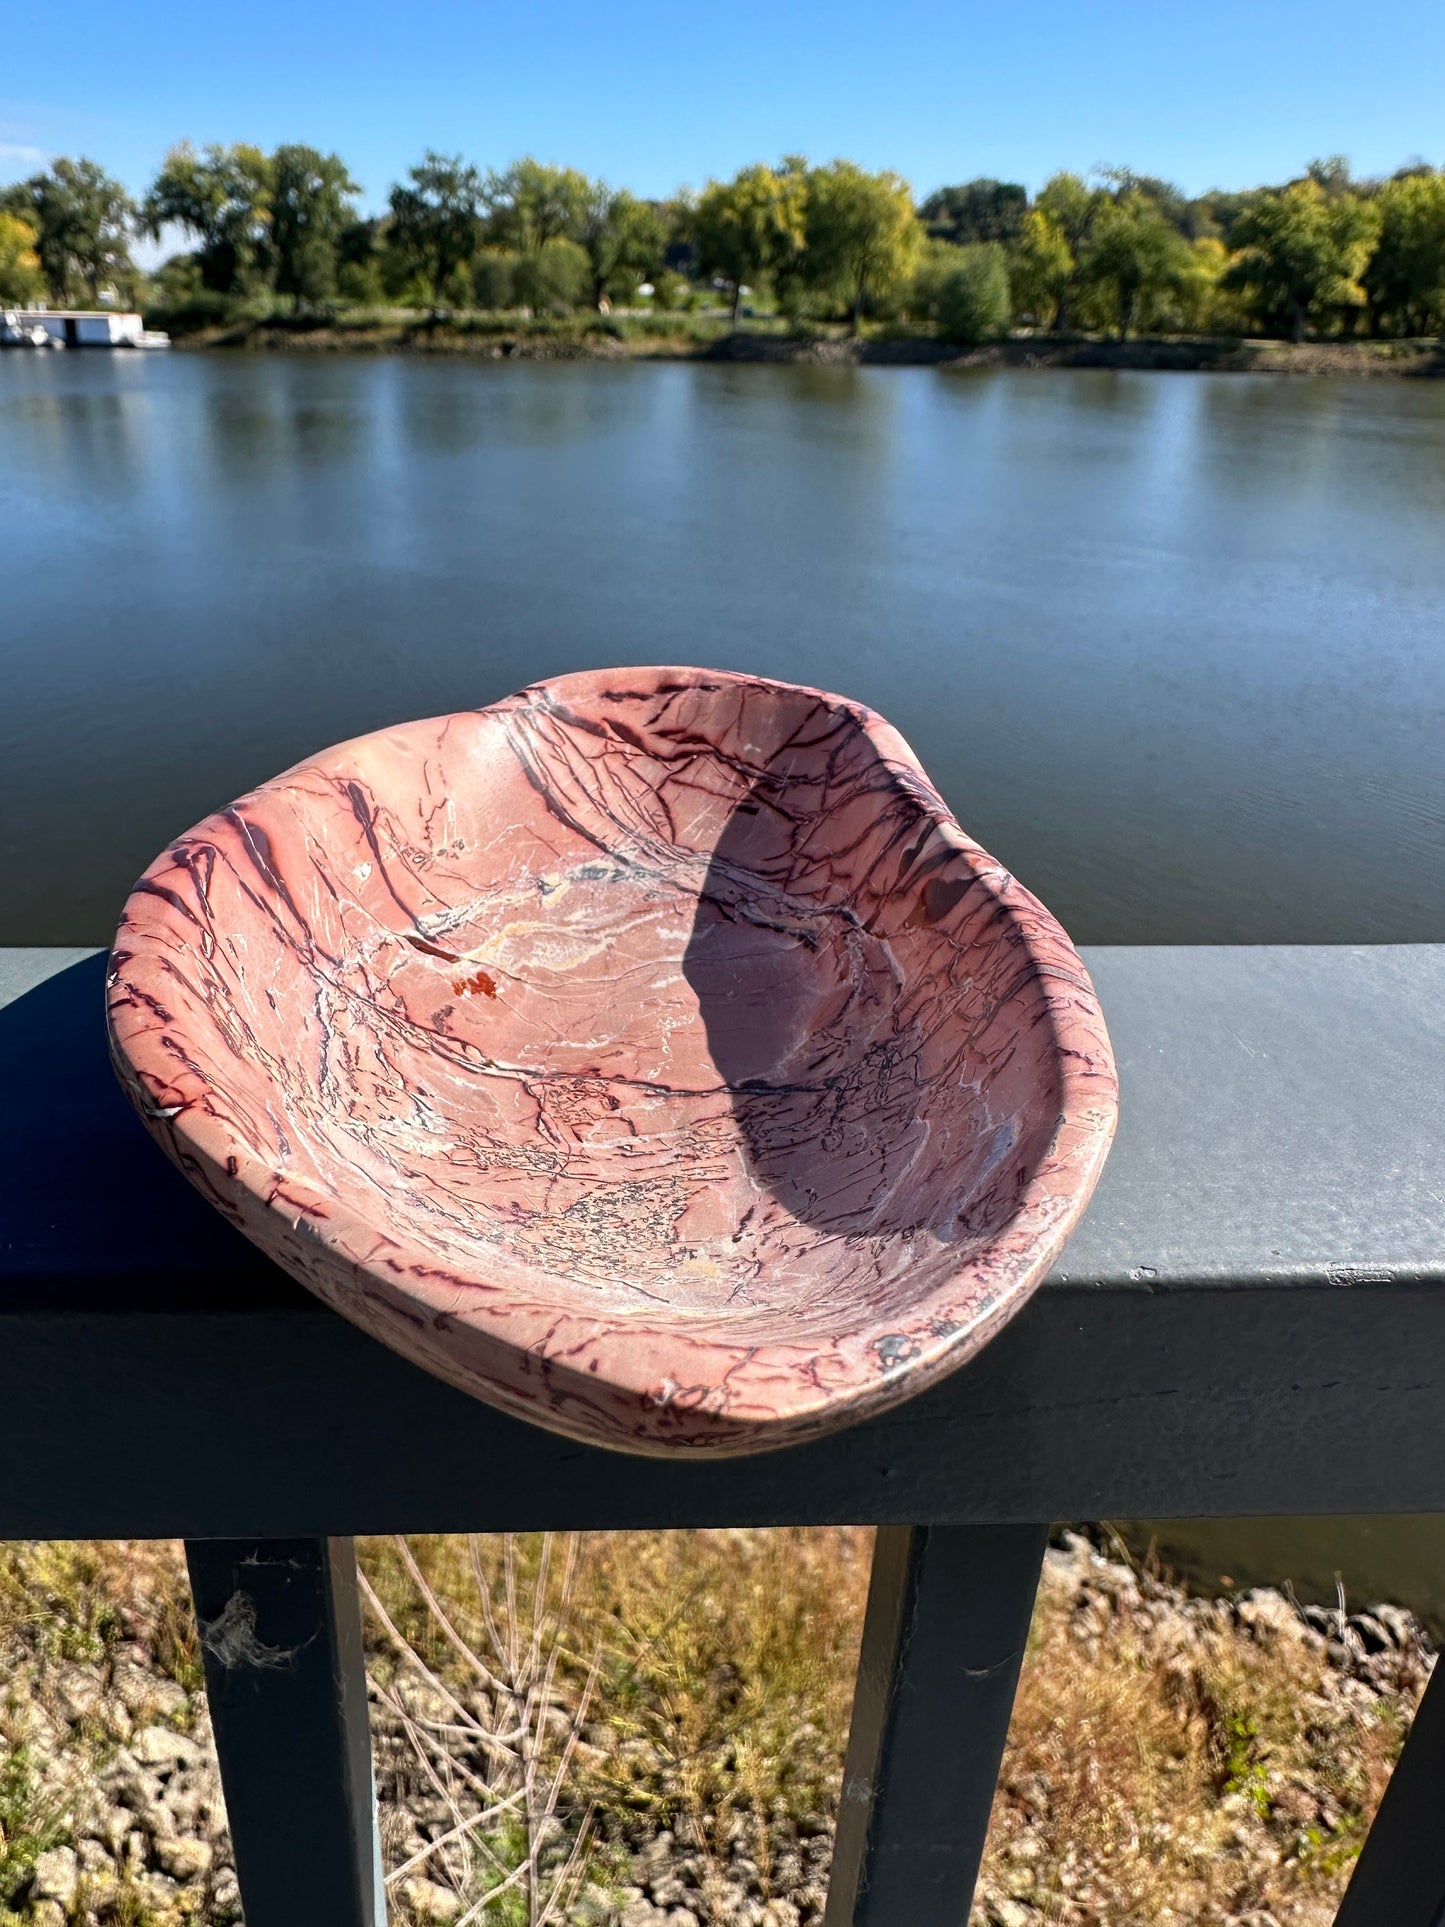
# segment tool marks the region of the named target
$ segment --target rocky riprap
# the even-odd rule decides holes
[[[28,1927],[65,1927],[65,1923],[145,1918],[223,1923],[241,1918],[213,1744],[204,1702],[149,1668],[143,1648],[120,1648],[101,1663],[48,1665],[39,1658],[23,1659],[3,1685],[3,1777],[12,1836],[3,1843],[13,1863],[23,1855],[33,1861],[28,1886],[14,1898]]]
[[[206,1702],[148,1663],[145,1646],[124,1638],[91,1663],[60,1659],[39,1648],[13,1648],[0,1681],[0,1869],[10,1881],[8,1902],[0,1899],[0,1927],[176,1927],[186,1921],[225,1927],[241,1918]],[[1225,1599],[1193,1599],[1109,1556],[1096,1542],[1069,1534],[1047,1557],[1043,1598],[1065,1618],[1069,1643],[1087,1655],[1125,1626],[1186,1694],[1193,1654],[1203,1642],[1229,1640],[1267,1654],[1283,1644],[1315,1666],[1321,1703],[1369,1717],[1382,1708],[1407,1719],[1434,1656],[1415,1620],[1388,1605],[1353,1615],[1297,1604],[1274,1590]],[[599,1927],[816,1927],[822,1919],[831,1846],[830,1816],[776,1812],[761,1829],[755,1816],[717,1816],[703,1829],[675,1817],[672,1827],[639,1840],[637,1816],[599,1815],[600,1870],[572,1918]],[[1043,1927],[1043,1922],[1110,1922],[1107,1900],[1086,1860],[1053,1868],[1044,1890],[1029,1815],[1047,1810],[1052,1792],[1037,1762],[1006,1766],[991,1852],[974,1917],[976,1927]],[[444,1801],[419,1785],[414,1762],[390,1713],[373,1708],[384,1841],[394,1866],[455,1824]],[[1235,1816],[1229,1851],[1267,1868],[1285,1856],[1289,1831],[1329,1830],[1329,1796],[1286,1779],[1253,1805],[1248,1790],[1223,1795],[1223,1810]],[[394,1915],[401,1923],[450,1922],[468,1909],[432,1861],[393,1888]],[[1329,1918],[1310,1901],[1286,1915],[1259,1908],[1207,1916],[1221,1927],[1285,1927]],[[587,1733],[590,1750],[611,1743],[601,1721]]]

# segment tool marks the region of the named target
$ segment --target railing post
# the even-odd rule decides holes
[[[880,1527],[875,1552],[824,1927],[965,1927],[971,1906],[1047,1536],[1044,1525]]]
[[[386,1922],[354,1555],[350,1539],[188,1541],[186,1551],[204,1658],[206,1681],[246,1927],[383,1927]]]
[[[1441,1927],[1445,1920],[1445,1836],[1440,1823],[1445,1794],[1445,1668],[1437,1662],[1336,1917],[1335,1927]]]

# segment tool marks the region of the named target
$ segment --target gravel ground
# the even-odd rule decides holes
[[[29,1640],[22,1627],[0,1657],[0,1927],[173,1927],[182,1920],[223,1927],[241,1917],[205,1696],[157,1669],[145,1644],[120,1636],[94,1659],[65,1658],[52,1638]],[[1403,1731],[1434,1656],[1411,1616],[1386,1606],[1352,1616],[1299,1607],[1273,1590],[1225,1600],[1195,1600],[1106,1556],[1095,1543],[1071,1534],[1048,1555],[1041,1601],[1083,1668],[1126,1634],[1133,1667],[1148,1666],[1165,1696],[1198,1697],[1199,1653],[1208,1646],[1278,1663],[1318,1701],[1315,1723],[1392,1721]],[[705,1831],[681,1821],[641,1839],[637,1817],[598,1816],[602,1853],[572,1918],[602,1927],[813,1927],[822,1920],[831,1847],[831,1815],[775,1811],[761,1828],[741,1815]],[[1238,1927],[1311,1927],[1328,1921],[1342,1877],[1294,1883],[1297,1905],[1252,1905],[1251,1895],[1291,1890],[1286,1873],[1339,1831],[1331,1791],[1303,1783],[1287,1762],[1253,1757],[1246,1727],[1238,1760],[1227,1761],[1197,1840],[1200,1862],[1234,1856],[1241,1910],[1231,1913],[1202,1875],[1193,1910],[1187,1893],[1157,1917]],[[1071,1822],[1078,1840],[1043,1870],[1053,1828],[1065,1823],[1062,1788],[1027,1735],[1006,1761],[975,1927],[1109,1927],[1138,1918],[1139,1900],[1111,1901],[1108,1852],[1089,1848],[1089,1826]],[[379,1703],[373,1713],[387,1862],[398,1867],[454,1824],[449,1806],[422,1777],[393,1715]],[[428,1860],[392,1888],[396,1915],[406,1923],[457,1921],[469,1908]],[[601,1723],[586,1738],[594,1754],[614,1743]]]

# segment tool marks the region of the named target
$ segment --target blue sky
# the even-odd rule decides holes
[[[0,180],[16,178],[57,153],[88,153],[139,191],[173,140],[304,140],[344,155],[372,206],[428,144],[495,166],[528,151],[654,195],[788,151],[899,168],[919,191],[986,172],[1037,186],[1057,167],[1115,163],[1174,179],[1188,191],[1289,177],[1315,155],[1343,151],[1361,172],[1387,172],[1411,155],[1445,163],[1445,7],[1437,0],[1398,0],[1373,10],[1340,0],[1198,7],[1045,0],[1023,5],[864,0],[690,7],[644,0],[397,4],[397,0],[254,0],[245,8],[138,9],[107,0],[72,0],[63,8],[9,8],[0,65]]]

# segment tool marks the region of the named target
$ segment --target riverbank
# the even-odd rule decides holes
[[[326,319],[269,316],[196,331],[176,339],[178,348],[300,353],[432,354],[498,360],[685,360],[814,365],[935,366],[964,370],[978,368],[1091,368],[1348,377],[1445,377],[1445,343],[1422,341],[1313,341],[1302,343],[1217,337],[1115,339],[1028,334],[967,349],[926,336],[894,331],[854,336],[821,327],[789,333],[776,323],[735,329],[711,317],[650,315],[641,317],[523,321],[513,317]]]
[[[565,1755],[556,1859],[584,1831],[569,1919],[589,1927],[816,1927],[821,1920],[872,1534],[818,1531],[588,1535],[571,1556],[559,1542],[547,1579],[536,1538],[508,1555],[498,1541],[412,1540],[409,1560],[390,1542],[363,1542],[360,1562],[375,1589],[365,1625],[383,1842],[397,1927],[459,1921],[522,1853],[522,1833],[485,1806],[503,1790],[485,1736],[507,1726],[495,1694],[452,1646],[432,1607],[495,1667],[476,1587],[488,1586],[506,1650],[508,1628],[556,1653],[537,1736],[549,1763]],[[1434,1657],[1417,1623],[1388,1605],[1363,1614],[1300,1608],[1276,1590],[1197,1599],[1114,1555],[1108,1536],[1063,1535],[1047,1558],[983,1870],[973,1927],[1145,1927],[1204,1919],[1225,1927],[1328,1927]],[[0,1927],[235,1927],[239,1900],[180,1547],[136,1542],[0,1548]]]

